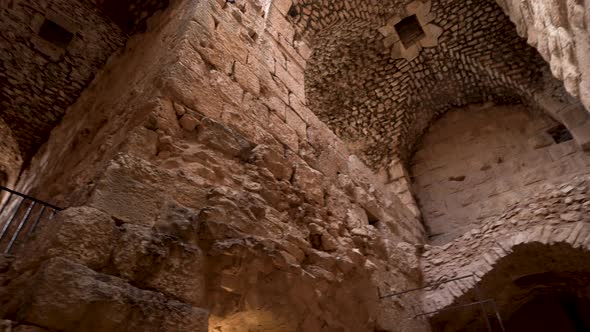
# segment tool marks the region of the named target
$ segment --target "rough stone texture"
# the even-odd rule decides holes
[[[423,242],[424,231],[417,217],[403,205],[391,187],[383,184],[304,104],[303,58],[294,48],[289,23],[274,4],[267,8],[258,2],[186,1],[174,4],[152,22],[146,33],[131,39],[124,53],[112,59],[67,113],[18,185],[20,189],[65,206],[83,206],[64,211],[58,219],[62,226],[53,232],[48,223],[19,253],[38,252],[35,259],[21,259],[12,264],[9,288],[1,292],[6,296],[19,287],[17,278],[63,261],[56,270],[80,269],[100,275],[107,284],[118,284],[120,279],[134,286],[133,292],[158,292],[189,307],[209,309],[211,330],[332,331],[394,330],[409,309],[418,305],[417,299],[380,301],[379,294],[385,289],[417,287],[420,279],[416,246]],[[39,327],[56,328],[53,313],[44,317],[33,312],[30,316]],[[107,304],[124,295],[109,291],[105,296]],[[86,295],[74,290],[70,302],[81,296],[83,305]],[[415,331],[428,330],[424,323],[414,323]],[[191,330],[174,319],[177,331]],[[160,308],[157,318],[167,314],[169,307]],[[133,317],[128,324],[141,324],[141,317]],[[71,247],[62,245],[74,234]],[[72,331],[71,325],[59,327]]]
[[[0,52],[0,104],[2,108],[1,118],[10,126],[24,156],[29,159],[32,155],[47,138],[50,131],[60,119],[69,105],[73,103],[111,54],[122,46],[126,37],[113,23],[96,11],[94,7],[84,2],[67,0],[44,0],[42,1],[10,1],[0,7],[0,40],[3,46]],[[41,32],[45,18],[51,20],[73,35],[71,42],[61,45]]]
[[[5,122],[0,119],[0,134],[2,138],[0,141],[0,185],[8,187],[11,187],[15,184],[21,169],[23,159],[19,148],[18,143],[13,135],[11,130]]]
[[[381,300],[380,295],[402,291],[463,272],[487,273],[497,256],[504,257],[530,236],[559,243],[586,241],[588,206],[586,183],[572,181],[531,198],[494,219],[481,221],[478,227],[443,247],[427,246],[406,163],[415,142],[432,119],[454,107],[482,101],[523,102],[542,109],[569,128],[580,146],[587,142],[588,113],[563,88],[533,49],[525,45],[499,7],[490,1],[432,1],[433,23],[444,30],[435,46],[423,50],[413,61],[395,60],[384,49],[380,27],[406,7],[406,2],[346,1],[264,1],[184,0],[172,2],[168,8],[145,22],[148,30],[129,39],[124,51],[114,55],[74,103],[19,180],[18,189],[67,208],[55,220],[59,225],[44,222],[31,241],[15,249],[16,256],[0,261],[0,317],[10,320],[9,325],[66,331],[207,331],[429,331],[429,322],[409,319],[421,310],[447,307],[472,295],[470,283]],[[367,136],[368,143],[351,140],[341,131],[332,132],[316,113],[334,127],[321,112],[336,111],[373,121],[343,124]],[[504,312],[513,296],[497,292],[510,281],[502,268],[489,277],[501,283],[484,283],[487,294],[496,294]],[[125,21],[145,20],[143,13],[159,9],[162,2],[145,1]],[[521,270],[544,265],[538,251],[526,249],[517,255],[535,258]],[[436,318],[458,326],[470,321],[470,311],[461,316]],[[588,257],[566,249],[566,255],[579,263]],[[399,96],[395,103],[379,106],[390,93]],[[546,266],[566,273],[572,264]],[[137,3],[122,2],[123,14]],[[497,242],[508,239],[507,247],[497,248]],[[394,120],[391,109],[403,112]],[[356,100],[367,104],[353,110]],[[546,121],[538,114],[532,124]],[[551,248],[547,256],[560,257]]]
[[[314,50],[305,69],[306,93],[310,108],[356,151],[366,163],[375,169],[384,167],[399,157],[407,163],[416,142],[432,120],[454,107],[489,101],[500,103],[525,103],[553,114],[557,111],[548,105],[564,99],[565,105],[580,104],[566,95],[562,84],[555,80],[543,58],[518,35],[514,26],[493,0],[464,1],[444,0],[431,2],[431,13],[437,17],[431,23],[444,29],[435,47],[422,49],[412,61],[392,59],[388,49],[383,48],[384,36],[377,30],[392,18],[403,16],[411,2],[393,1],[381,2],[351,1],[338,3],[311,0],[298,2],[291,12],[298,14],[291,18],[296,26],[295,35]]]
[[[82,0],[100,9],[104,15],[119,26],[124,33],[129,34],[140,32],[144,32],[147,28],[147,20],[151,18],[155,13],[166,8],[169,4],[169,0],[86,0]]]
[[[491,216],[501,214],[507,205],[513,204],[536,193],[543,184],[569,178],[573,175],[590,172],[590,157],[572,140],[557,144],[548,132],[559,124],[543,114],[530,112],[525,107],[506,106],[500,107],[490,105],[451,111],[431,126],[423,138],[413,160],[412,171],[414,191],[434,245],[444,244],[477,226],[478,222]]]
[[[423,254],[422,266],[426,283],[430,283],[461,276],[472,274],[476,277],[441,285],[425,293],[424,311],[429,311],[443,308],[453,304],[468,302],[474,298],[473,288],[476,281],[486,298],[492,297],[497,301],[503,317],[509,317],[512,312],[532,297],[531,293],[547,291],[551,293],[572,292],[584,298],[587,297],[587,278],[590,265],[587,252],[590,248],[590,197],[588,193],[589,179],[586,175],[560,185],[547,184],[533,196],[508,207],[503,215],[484,220],[480,226],[444,246],[428,246]],[[549,272],[570,274],[565,290],[562,286],[549,287],[518,287],[513,282],[519,277]],[[467,310],[451,319],[443,315],[434,318],[435,324],[453,324],[451,329],[463,328],[475,313]]]
[[[22,275],[6,287],[19,287],[12,297],[2,297],[2,308],[0,314],[6,317],[16,318],[34,325],[46,327],[51,330],[78,331],[207,331],[207,311],[194,308],[186,304],[169,299],[156,292],[137,289],[119,278],[97,273],[86,267],[61,258],[56,258],[44,262],[33,275]]]

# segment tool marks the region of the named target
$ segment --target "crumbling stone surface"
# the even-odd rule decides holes
[[[519,34],[527,39],[528,43],[536,48],[543,57],[550,65],[553,75],[564,82],[567,91],[581,100],[588,110],[590,107],[590,77],[588,50],[590,43],[590,35],[588,31],[588,25],[590,14],[587,3],[580,1],[551,1],[547,2],[502,0],[497,0],[498,3],[510,17],[517,27]]]
[[[497,106],[489,105],[478,108],[474,105],[469,108],[451,111],[432,125],[424,136],[414,157],[412,168],[413,190],[417,197],[424,220],[429,230],[431,244],[442,245],[478,226],[479,222],[491,216],[501,215],[506,207],[534,195],[545,184],[570,179],[573,175],[589,173],[590,157],[572,140],[557,143],[550,134],[559,124],[547,116],[516,106]]]
[[[590,265],[587,264],[587,252],[590,248],[590,221],[589,217],[590,199],[588,193],[589,177],[579,177],[560,185],[546,185],[533,196],[509,207],[502,216],[489,218],[476,228],[444,246],[427,246],[422,256],[422,266],[426,283],[432,283],[456,277],[474,275],[474,277],[436,287],[425,294],[424,311],[430,311],[439,309],[474,298],[473,290],[475,283],[479,284],[486,297],[494,297],[502,310],[507,314],[519,306],[514,304],[515,298],[522,298],[517,292],[513,293],[509,288],[514,283],[503,279],[512,276],[522,276],[550,271],[551,273],[585,271]],[[521,248],[533,248],[529,254],[524,254],[524,258],[511,261],[509,255],[518,253]],[[572,278],[570,286],[575,292],[586,287],[578,287],[577,281],[583,282],[583,278]],[[561,256],[552,259],[554,253]],[[571,251],[563,250],[564,246]]]
[[[12,317],[36,326],[42,326],[52,330],[75,331],[207,331],[207,312],[167,298],[160,293],[138,289],[118,278],[98,273],[84,266],[62,258],[55,258],[45,262],[31,275],[22,276],[9,283],[4,289],[18,286],[19,290],[10,297],[3,296],[0,314],[6,317]]]
[[[0,142],[0,185],[7,187],[13,187],[16,182],[23,160],[18,143],[13,135],[11,130],[5,122],[0,119],[0,134],[2,135],[2,139]]]
[[[423,242],[424,231],[417,217],[400,202],[396,193],[350,152],[342,141],[305,106],[302,69],[306,62],[284,37],[291,28],[276,6],[264,7],[257,2],[185,1],[171,5],[146,34],[131,41],[126,52],[111,60],[82,97],[72,106],[19,185],[30,192],[56,200],[62,206],[80,206],[65,210],[54,235],[45,227],[20,252],[43,251],[36,260],[14,262],[10,279],[23,278],[48,262],[66,260],[95,271],[101,278],[123,280],[137,289],[158,292],[189,307],[204,308],[210,311],[209,327],[223,331],[242,330],[318,331],[338,330],[357,331],[390,330],[418,304],[418,299],[380,301],[379,296],[386,289],[415,287],[420,281],[416,246]],[[12,280],[3,294],[7,296],[21,287]],[[49,316],[35,324],[43,327],[55,325]],[[78,236],[69,248],[61,244],[76,232]],[[422,322],[413,325],[418,330],[428,329]],[[163,316],[169,309],[158,307]],[[82,294],[74,292],[71,300]],[[98,243],[110,242],[106,248]],[[176,330],[191,330],[184,326]]]

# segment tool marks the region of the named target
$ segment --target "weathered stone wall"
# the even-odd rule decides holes
[[[0,50],[0,104],[2,108],[1,118],[10,126],[24,156],[29,159],[32,155],[47,138],[50,131],[62,116],[66,108],[71,105],[111,54],[122,46],[126,38],[118,27],[105,17],[93,6],[85,2],[70,0],[41,0],[37,1],[3,1],[0,10],[0,41],[3,46]],[[61,28],[51,24],[43,24],[47,19]]]
[[[11,131],[7,124],[0,119],[0,135],[2,138],[0,141],[0,185],[8,187],[12,187],[16,181],[22,165],[22,157],[19,149],[18,144],[13,136]]]
[[[169,4],[169,0],[85,0],[84,1],[100,9],[103,13],[106,16],[120,27],[123,32],[127,34],[132,34],[145,31],[147,27],[147,20],[159,11],[165,9]]]
[[[513,24],[494,0],[460,1],[451,0],[370,2],[364,1],[347,1],[340,3],[312,0],[305,0],[294,5],[291,18],[297,27],[296,35],[313,50],[306,72],[306,91],[311,109],[370,166],[375,169],[385,168],[393,160],[400,159],[407,162],[419,138],[432,120],[454,107],[490,101],[507,104],[523,102],[538,108],[541,99],[554,99],[565,92],[562,82],[555,83],[547,64],[534,48],[527,45],[524,39],[519,37]],[[415,56],[409,59],[397,58],[390,50],[391,41],[380,30],[391,26],[390,23],[413,12],[415,7],[424,7],[429,26],[439,27],[440,36],[434,42],[425,35]]]
[[[130,326],[149,329],[142,316],[114,299],[134,302],[141,293],[141,308],[158,312],[154,319],[163,331],[203,331],[201,307],[210,311],[209,328],[224,331],[260,329],[286,331],[357,331],[394,330],[419,302],[419,298],[379,300],[379,294],[417,286],[420,281],[416,246],[424,242],[422,226],[414,214],[401,203],[391,186],[385,186],[305,105],[303,73],[307,60],[294,46],[294,34],[280,1],[268,7],[252,0],[233,3],[210,1],[179,1],[152,22],[147,33],[131,40],[124,53],[112,60],[68,112],[21,181],[20,188],[66,207],[85,206],[66,210],[53,225],[46,225],[24,251],[30,259],[18,260],[4,277],[5,288],[0,298],[3,316],[46,328],[70,331],[77,324],[89,331],[107,331],[89,323],[99,318],[108,320],[101,325],[117,330],[126,319]],[[65,284],[63,301],[81,309],[71,313],[55,303],[45,305],[53,285]],[[91,316],[92,298],[108,303]],[[43,281],[39,287],[27,286],[27,274]],[[72,276],[79,276],[89,287],[78,288]],[[84,292],[95,287],[108,290],[91,296]],[[420,323],[404,327],[424,331],[428,328]]]
[[[426,281],[430,283],[473,274],[475,278],[468,278],[439,286],[426,293],[424,307],[426,311],[441,309],[457,303],[467,303],[475,300],[474,286],[477,282],[484,299],[495,299],[503,317],[506,318],[528,300],[538,294],[570,294],[584,298],[588,298],[588,273],[590,266],[588,252],[590,248],[590,197],[588,193],[589,176],[582,176],[561,184],[546,184],[536,194],[508,207],[502,215],[485,220],[479,227],[443,246],[427,246],[422,261]],[[476,306],[473,310],[455,311],[452,318],[444,313],[434,319],[434,323],[452,330],[464,328],[479,312]],[[561,276],[565,279],[557,279],[555,284],[534,284],[534,276],[542,277],[543,273],[547,276]],[[537,281],[551,281],[551,278],[538,278]]]
[[[519,34],[527,39],[529,44],[535,47],[549,64],[554,75],[564,82],[567,90],[582,101],[586,108],[590,110],[590,34],[588,29],[590,20],[590,6],[586,0],[549,1],[540,1],[528,0],[524,1],[508,0],[496,0],[517,27]]]
[[[541,186],[549,181],[557,181],[576,174],[589,172],[590,158],[576,143],[574,139],[557,144],[549,132],[560,124],[543,114],[530,112],[524,106],[496,106],[488,105],[451,111],[433,124],[423,138],[420,147],[416,153],[411,170],[414,181],[414,191],[430,234],[431,241],[435,244],[443,244],[478,226],[479,221],[502,213],[505,207],[533,195]]]

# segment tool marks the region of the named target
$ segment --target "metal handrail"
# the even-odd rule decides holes
[[[5,192],[9,193],[8,197],[4,198],[0,201],[0,252],[4,254],[10,254],[12,250],[16,245],[25,243],[35,231],[41,222],[51,220],[57,212],[63,209],[56,206],[38,199],[3,186],[0,186],[0,193]]]
[[[63,209],[51,204],[30,196],[13,190],[6,187],[0,185],[0,192],[5,191],[10,193],[24,198],[37,203],[51,208],[57,211],[62,211]]]

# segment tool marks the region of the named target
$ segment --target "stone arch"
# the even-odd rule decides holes
[[[576,247],[565,239],[560,241],[545,244],[537,241],[523,243],[510,247],[510,252],[503,257],[499,258],[490,271],[486,272],[478,282],[480,291],[489,298],[494,298],[505,324],[513,321],[513,316],[529,303],[533,302],[538,298],[575,298],[587,301],[590,297],[590,253],[585,245]],[[463,329],[471,330],[476,329],[484,330],[485,326],[480,319],[479,307],[474,307],[473,310],[456,311],[452,313],[444,312],[432,318],[431,322],[434,331],[455,331]],[[455,299],[457,303],[464,303],[477,300],[473,289]],[[488,306],[491,320],[492,307]]]
[[[502,218],[491,219],[480,227],[443,247],[430,247],[424,254],[423,266],[426,281],[430,282],[465,275],[474,275],[474,277],[442,285],[425,293],[424,311],[431,311],[447,308],[455,304],[468,302],[475,300],[474,287],[476,282],[485,297],[495,299],[504,319],[508,319],[519,307],[511,307],[510,303],[525,303],[536,295],[534,286],[542,279],[558,275],[569,280],[570,289],[555,288],[561,292],[589,298],[590,294],[587,280],[570,278],[587,278],[590,271],[590,225],[588,221],[589,198],[587,186],[590,178],[583,177],[575,180],[570,184],[552,187],[538,193],[537,197],[510,207]],[[461,313],[455,312],[452,318],[445,313],[432,318],[433,325],[441,330],[445,326],[451,330],[467,326],[477,312],[466,310]],[[520,294],[519,291],[531,291],[531,294]],[[576,280],[581,280],[583,284],[578,284]],[[580,201],[569,202],[575,198]]]
[[[501,8],[492,0],[475,1],[468,4],[451,0],[413,1],[389,1],[375,4],[359,1],[334,2],[325,4],[319,1],[308,0],[296,2],[289,11],[297,36],[314,50],[308,61],[305,75],[308,106],[358,153],[364,162],[376,170],[383,169],[397,159],[407,162],[419,137],[433,119],[454,107],[490,101],[498,103],[526,103],[549,112],[567,125],[570,130],[590,123],[582,107],[573,100],[559,97],[567,95],[562,83],[554,79],[544,59],[518,35],[514,26]],[[431,8],[429,23],[443,30],[435,42],[428,41],[416,57],[400,58],[388,45],[393,22],[409,12],[415,3]],[[574,118],[571,125],[565,120]]]

